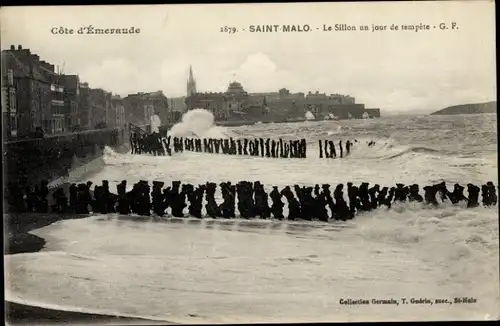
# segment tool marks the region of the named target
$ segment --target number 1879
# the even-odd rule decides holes
[[[226,33],[233,34],[237,32],[237,31],[236,27],[235,27],[224,26],[220,28],[220,32],[222,33]]]

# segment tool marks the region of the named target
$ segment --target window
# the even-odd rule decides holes
[[[17,116],[18,115],[12,114],[10,116],[10,124],[11,136],[17,136],[18,125],[18,121]]]
[[[15,89],[10,89],[10,109],[11,113],[15,113],[17,112],[16,99],[16,93]]]

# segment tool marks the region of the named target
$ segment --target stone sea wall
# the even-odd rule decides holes
[[[68,134],[49,136],[44,138],[30,139],[6,142],[3,143],[4,185],[8,185],[9,181],[16,182],[21,185],[33,185],[38,184],[43,179],[50,181],[60,178],[68,174],[71,169],[75,168],[75,164],[84,164],[101,156],[106,145],[117,150],[129,142],[129,134],[127,129],[120,128],[87,131]]]

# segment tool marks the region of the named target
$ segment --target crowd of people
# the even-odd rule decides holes
[[[408,185],[398,184],[394,187],[381,187],[377,183],[372,187],[363,181],[358,187],[349,182],[345,189],[343,184],[338,184],[332,192],[329,184],[310,186],[286,186],[280,190],[275,185],[268,194],[260,182],[241,181],[234,185],[229,182],[223,182],[219,184],[223,202],[217,203],[215,197],[218,185],[212,181],[196,186],[189,184],[183,184],[179,181],[173,181],[171,186],[164,188],[165,182],[152,181],[152,189],[147,181],[141,181],[133,185],[132,189],[127,192],[127,182],[123,181],[117,185],[117,193],[111,193],[108,180],[104,180],[101,185],[95,185],[92,191],[92,182],[69,185],[69,199],[62,187],[52,192],[53,204],[49,205],[49,195],[48,182],[44,181],[35,187],[27,187],[24,192],[15,184],[9,183],[6,196],[10,211],[21,213],[46,213],[87,214],[92,213],[105,214],[110,213],[127,214],[185,217],[185,207],[190,217],[202,218],[203,199],[205,199],[206,216],[214,218],[234,218],[238,215],[242,218],[269,218],[295,220],[348,220],[354,218],[356,214],[376,209],[382,206],[389,208],[395,202],[421,202],[435,207],[447,201],[454,205],[464,201],[468,208],[479,207],[479,196],[481,192],[483,206],[495,206],[498,200],[496,188],[492,182],[488,182],[480,187],[472,184],[467,184],[468,198],[464,194],[464,187],[458,184],[454,185],[453,191],[448,190],[445,182],[422,187],[425,196],[419,195],[420,189],[418,184]],[[284,198],[288,204],[288,216],[284,216]],[[343,197],[346,189],[348,201]]]
[[[214,154],[239,155],[259,157],[288,158],[306,158],[307,152],[307,144],[305,139],[287,141],[282,139],[275,140],[268,138],[245,138],[241,139],[227,138],[222,139],[210,138],[203,138],[171,137],[173,136],[161,137],[158,133],[146,134],[140,136],[133,132],[130,140],[130,144],[132,149],[132,154],[151,154],[157,156],[187,151],[209,153]]]

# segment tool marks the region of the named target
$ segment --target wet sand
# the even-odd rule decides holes
[[[13,325],[28,324],[87,324],[115,324],[126,325],[149,324],[172,324],[174,323],[161,322],[145,319],[100,314],[66,311],[54,309],[50,309],[5,301],[5,322]],[[47,226],[53,223],[65,219],[69,219],[67,215],[64,216],[55,214],[12,214],[6,213],[4,216],[4,254],[11,254],[32,253],[37,252],[44,248],[46,241],[42,238],[29,233],[30,231]],[[69,218],[84,218],[87,216],[75,216]]]
[[[63,216],[52,214],[39,214],[35,213],[29,214],[14,214],[4,213],[4,254],[12,254],[38,252],[43,248],[46,243],[44,239],[29,233],[32,230],[44,227],[63,219]]]
[[[38,325],[43,324],[57,324],[61,323],[66,324],[88,324],[135,325],[158,324],[172,324],[174,323],[160,322],[144,319],[107,315],[89,313],[66,311],[50,309],[21,304],[5,301],[6,322],[13,325],[19,325],[34,324]]]
[[[29,233],[32,230],[44,227],[61,220],[77,218],[86,218],[86,215],[44,213],[12,213],[4,211],[4,254],[11,254],[37,252],[43,248],[45,244],[45,240]],[[57,188],[62,188],[68,197],[70,183],[64,183],[54,188],[50,189],[47,197],[49,206],[55,203],[52,195]]]

